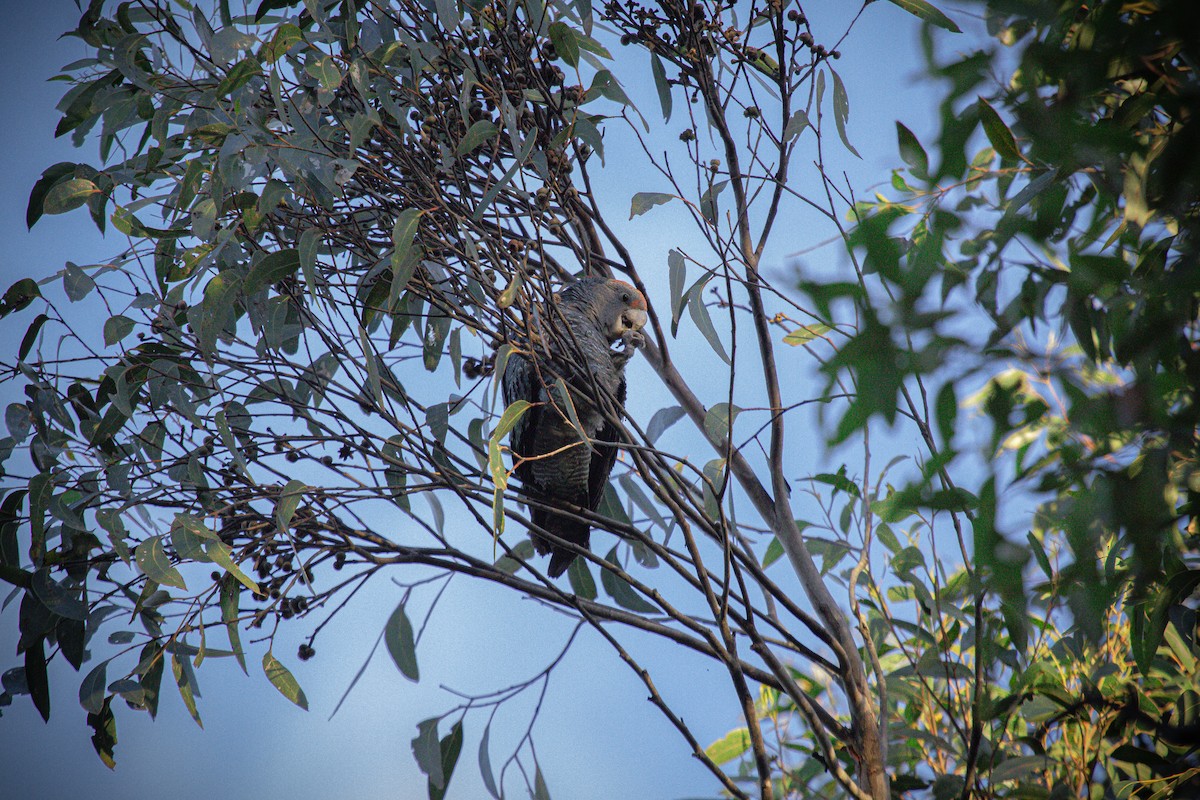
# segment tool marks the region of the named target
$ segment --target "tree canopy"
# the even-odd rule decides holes
[[[452,579],[489,582],[566,616],[613,649],[725,795],[736,797],[1168,797],[1200,784],[1196,633],[1200,272],[1195,251],[1200,163],[1196,17],[1185,0],[975,3],[990,36],[962,44],[958,21],[924,0],[863,5],[860,14],[911,14],[923,20],[928,75],[944,92],[935,136],[922,144],[913,121],[895,121],[899,167],[869,200],[837,165],[858,155],[848,131],[851,95],[836,68],[848,30],[820,30],[797,2],[549,0],[265,0],[253,6],[92,1],[73,32],[93,55],[67,66],[58,135],[98,150],[98,160],[50,165],[32,189],[26,218],[85,211],[122,249],[110,258],[16,281],[0,301],[5,326],[21,322],[0,367],[25,393],[5,410],[0,568],[21,633],[0,705],[26,694],[44,717],[77,687],[48,684],[47,661],[61,658],[81,674],[77,694],[99,758],[114,767],[120,715],[157,712],[166,671],[197,722],[196,673],[208,658],[255,662],[287,700],[308,707],[289,662],[316,657],[321,633],[366,582],[385,574],[401,587],[381,640],[404,678],[424,680],[418,645]],[[532,521],[507,436],[528,407],[497,399],[507,359],[538,347],[556,293],[578,275],[618,275],[650,299],[644,371],[672,402],[644,415],[604,405],[621,454],[599,509],[569,508],[598,532],[563,580],[551,580],[525,534]],[[465,698],[414,726],[412,750],[433,798],[445,797],[469,735],[488,792],[549,797],[556,765],[539,762],[532,738],[489,740],[490,720],[518,688]],[[721,668],[742,723],[711,743],[690,728],[681,702],[626,637],[635,630]],[[623,216],[669,219],[666,264],[644,264],[625,232]],[[646,185],[610,189],[605,166],[638,162]],[[296,654],[274,649],[282,625],[309,631]],[[566,386],[546,386],[558,413],[574,416]],[[818,233],[787,224],[801,212],[824,222]],[[560,655],[527,685],[563,669]]]

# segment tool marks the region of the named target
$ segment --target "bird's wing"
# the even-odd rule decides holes
[[[601,501],[619,450],[615,445],[603,443],[617,441],[620,432],[612,421],[605,419],[603,426],[596,436],[596,441],[589,469],[588,487],[589,507],[593,510],[597,509]],[[617,393],[618,406],[623,409],[626,397],[626,381],[622,376]]]
[[[510,446],[514,454],[522,458],[528,458],[535,455],[534,448],[535,433],[541,423],[543,390],[539,377],[531,362],[523,356],[513,353],[507,360],[502,382],[502,391],[506,407],[519,400],[525,400],[536,405],[526,411],[513,427],[510,437]],[[523,482],[528,483],[531,462],[526,461],[516,467],[516,474]]]

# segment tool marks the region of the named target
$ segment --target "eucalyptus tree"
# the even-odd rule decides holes
[[[1093,678],[1110,699],[1141,684],[1126,661],[1116,682],[1088,676],[1093,649],[1121,641],[1123,588],[1157,599],[1136,667],[1173,657],[1161,696],[1179,696],[1196,625],[1165,625],[1194,569],[1163,573],[1121,554],[1142,544],[1098,514],[1092,480],[1118,462],[1132,493],[1155,444],[1133,458],[1076,426],[1098,418],[1052,412],[1048,386],[1088,403],[1129,374],[1090,339],[1081,358],[1049,359],[1036,324],[1071,323],[1114,296],[1095,282],[1067,287],[1072,306],[1041,306],[1064,276],[1022,262],[1020,292],[996,236],[1063,251],[1072,227],[1051,224],[1067,208],[1083,208],[1096,243],[1120,195],[1087,195],[1050,151],[1055,129],[1010,125],[996,108],[1030,111],[1053,75],[1021,95],[985,88],[989,54],[932,68],[951,80],[935,168],[915,135],[897,128],[908,171],[892,178],[903,201],[861,202],[835,164],[856,153],[846,131],[851,99],[835,67],[846,31],[815,30],[800,3],[520,1],[440,0],[266,0],[252,8],[95,0],[74,31],[93,55],[69,66],[58,133],[99,148],[98,162],[52,165],[33,188],[27,219],[79,210],[126,243],[110,260],[17,281],[3,297],[2,314],[34,314],[2,367],[27,396],[7,409],[6,492],[0,505],[0,577],[14,585],[21,664],[5,673],[5,695],[26,694],[49,717],[48,659],[62,658],[83,674],[79,693],[99,756],[112,766],[119,706],[156,714],[166,667],[194,716],[196,670],[206,658],[259,659],[270,682],[301,707],[308,701],[274,642],[283,623],[310,631],[296,658],[313,658],[323,628],[368,580],[387,574],[404,588],[381,636],[402,675],[418,681],[418,639],[452,578],[492,583],[565,614],[613,649],[724,793],[734,797],[841,796],[882,799],[909,789],[940,797],[1049,791],[1068,767],[1090,780],[1079,737],[1105,734],[1111,717],[1079,730]],[[563,580],[551,580],[526,535],[532,517],[507,437],[528,407],[496,400],[508,359],[539,347],[559,289],[579,274],[621,277],[649,298],[642,358],[673,403],[651,414],[621,414],[594,387],[546,385],[548,405],[570,422],[572,392],[585,392],[617,434],[618,463],[598,509],[564,508],[595,531]],[[744,723],[716,742],[702,741],[625,634],[634,629],[720,666]],[[417,723],[412,749],[433,797],[444,797],[467,735],[512,694],[501,691]],[[531,737],[500,744],[483,735],[478,764],[487,790],[549,795]],[[672,230],[666,265],[640,261],[620,218],[671,213],[691,224]],[[1008,536],[1000,499],[1054,496],[1035,512],[1027,548]],[[924,0],[896,0],[860,13],[918,15],[934,40],[959,28]],[[825,270],[781,271],[782,255],[831,238],[845,245]],[[1059,45],[1045,19],[991,17],[1008,40]],[[857,464],[813,468],[815,406],[834,457],[856,452]],[[993,442],[970,456],[971,401],[993,421]],[[787,223],[804,210],[828,225],[805,243]],[[614,196],[606,163],[647,180]],[[1112,701],[1115,718],[1140,725],[1155,712]],[[650,108],[634,106],[629,91],[649,65]],[[91,321],[67,303],[104,310],[99,347]],[[1066,541],[1070,555],[1052,562],[1043,545]],[[1142,514],[1141,495],[1105,507]],[[699,346],[712,352],[700,369],[686,355]],[[1048,576],[1031,585],[1030,553]],[[677,143],[659,152],[663,125]],[[557,657],[535,679],[565,668]],[[131,617],[140,631],[111,629]]]

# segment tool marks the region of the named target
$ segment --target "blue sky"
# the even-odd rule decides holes
[[[0,796],[122,798],[159,794],[189,800],[221,792],[234,798],[423,797],[426,789],[409,750],[417,722],[454,705],[439,683],[470,692],[492,689],[533,674],[562,647],[572,623],[498,589],[457,582],[421,645],[422,684],[406,682],[381,649],[335,719],[327,717],[372,647],[401,592],[384,577],[358,597],[318,643],[318,657],[302,665],[294,650],[309,626],[293,624],[276,647],[303,685],[312,709],[307,714],[281,698],[252,663],[249,678],[227,662],[208,662],[199,672],[204,731],[193,724],[174,690],[166,686],[157,722],[134,712],[118,712],[117,771],[111,772],[94,756],[75,691],[81,676],[60,663],[52,670],[53,716],[45,725],[26,697],[17,699],[0,720]],[[712,796],[716,784],[691,757],[675,732],[645,700],[645,689],[602,642],[586,631],[553,678],[534,736],[552,796],[570,798]],[[67,84],[46,82],[59,66],[86,54],[82,42],[55,37],[75,24],[78,12],[70,1],[43,5],[11,4],[0,37],[0,62],[6,118],[0,130],[0,233],[7,244],[0,258],[0,291],[20,277],[53,275],[68,259],[86,265],[119,249],[119,241],[101,238],[84,212],[45,218],[30,233],[24,227],[28,191],[44,167],[62,160],[96,161],[93,143],[80,150],[52,137],[58,115],[53,108]],[[838,154],[835,161],[862,194],[886,182],[897,163],[894,120],[901,119],[922,138],[934,132],[937,89],[922,78],[917,21],[890,3],[869,6],[835,63],[851,95],[850,137],[864,159]],[[656,670],[656,680],[706,744],[740,722],[718,667],[638,635],[622,633],[622,640]],[[653,294],[665,297],[666,253],[673,245],[670,210],[625,222],[632,192],[663,190],[647,183],[645,170],[610,144],[603,183],[627,241],[647,270]],[[470,717],[464,750],[448,798],[483,797],[475,761],[483,719]],[[785,255],[829,238],[831,230],[799,217],[777,244],[772,267],[782,273]],[[503,760],[503,742],[516,738],[527,723],[532,697],[501,712],[491,730],[493,764]],[[839,31],[855,10],[840,1],[804,4],[817,30]],[[650,120],[660,120],[647,69],[640,87],[638,71],[617,71]],[[18,664],[12,605],[0,618],[0,670]],[[632,411],[647,416],[667,401],[652,381],[639,380],[646,393]],[[816,269],[837,261],[832,247],[804,257]],[[7,342],[22,335],[27,317],[0,326]],[[701,350],[681,356],[685,365],[701,370],[711,355]],[[13,386],[0,386],[0,403],[13,402]]]

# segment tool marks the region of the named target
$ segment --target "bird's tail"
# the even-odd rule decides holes
[[[546,509],[531,509],[531,519],[535,525],[563,539],[578,545],[583,548],[588,548],[590,539],[590,525],[572,517],[562,515]],[[576,553],[567,548],[559,546],[536,534],[532,534],[532,541],[538,554],[552,554],[548,569],[548,575],[554,579],[564,573],[576,557]]]

